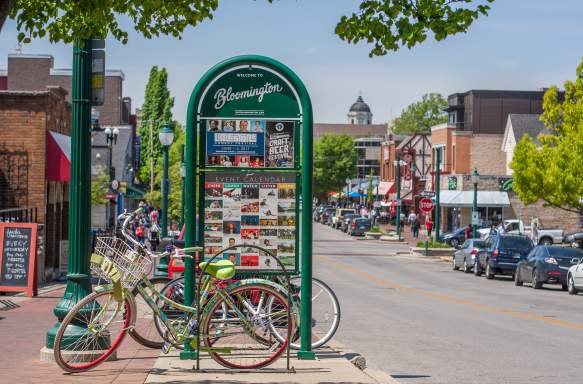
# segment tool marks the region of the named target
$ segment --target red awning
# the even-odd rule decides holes
[[[71,144],[71,140],[70,136],[64,135],[53,131],[49,131],[47,137],[47,150],[46,173],[46,177],[48,181],[65,182],[70,182],[70,164]]]
[[[382,181],[379,183],[378,190],[378,194],[382,196],[385,196],[396,191],[396,187],[394,182],[386,181]]]

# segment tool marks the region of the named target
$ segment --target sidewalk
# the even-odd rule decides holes
[[[229,370],[217,364],[206,354],[201,355],[199,371],[192,370],[197,361],[180,361],[177,352],[172,352],[168,355],[160,355],[152,371],[144,383],[152,384],[205,383],[252,384],[259,383],[300,384],[313,384],[317,383],[336,384],[399,384],[385,373],[366,370],[362,371],[348,360],[354,356],[354,352],[339,350],[336,345],[335,349],[328,347],[317,350],[317,360],[297,360],[294,351],[290,351],[290,371],[286,371],[286,359],[284,355],[272,365],[261,370]]]
[[[412,247],[416,247],[419,241],[424,241],[428,239],[425,229],[420,229],[418,238],[414,238],[411,229],[411,225],[406,225],[401,228],[401,237],[408,245]],[[392,224],[380,224],[379,226],[383,231],[388,232],[396,232],[396,226]]]
[[[64,284],[49,290],[42,291],[38,297],[30,298],[19,296],[0,296],[0,300],[9,300],[12,304],[8,310],[0,310],[0,383],[31,383],[35,384],[58,383],[129,383],[143,383],[152,367],[156,361],[159,351],[141,347],[128,336],[119,351],[117,361],[104,363],[94,370],[81,374],[72,375],[66,374],[54,363],[40,363],[40,349],[44,346],[46,332],[57,321],[52,311],[64,293]]]

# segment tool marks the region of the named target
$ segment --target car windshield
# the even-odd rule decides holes
[[[548,251],[550,255],[554,257],[569,258],[582,258],[583,256],[583,252],[580,250],[575,248],[553,247],[547,247]]]
[[[354,211],[352,210],[341,210],[340,212],[340,216],[348,215],[349,214],[354,213]]]
[[[500,236],[499,248],[510,248],[527,249],[532,248],[532,243],[530,239],[526,237],[510,236]]]

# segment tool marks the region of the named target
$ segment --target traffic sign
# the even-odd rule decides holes
[[[478,225],[479,223],[479,212],[475,211],[473,211],[472,214],[472,220],[471,224],[474,225]]]
[[[431,191],[421,191],[420,194],[420,196],[425,197],[433,197],[435,196],[435,192]]]
[[[432,211],[434,206],[432,201],[431,198],[423,198],[419,200],[419,208],[426,214],[431,212]]]

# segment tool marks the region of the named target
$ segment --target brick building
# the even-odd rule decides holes
[[[32,210],[36,213],[24,219],[38,222],[44,230],[44,252],[39,252],[38,271],[39,281],[48,281],[59,275],[60,249],[63,241],[67,240],[68,205],[69,197],[67,141],[70,143],[71,108],[66,99],[66,92],[63,88],[51,86],[42,91],[0,91],[0,212],[18,212]]]
[[[442,157],[441,166],[440,201],[442,209],[441,216],[442,230],[450,230],[470,223],[473,198],[473,185],[471,181],[471,174],[475,168],[480,175],[478,186],[478,208],[481,224],[487,226],[508,219],[520,218],[529,224],[532,217],[538,216],[544,227],[559,227],[568,231],[579,229],[579,218],[550,208],[544,208],[539,204],[525,207],[512,190],[507,188],[507,182],[511,177],[508,172],[509,154],[513,149],[508,142],[518,142],[523,134],[529,134],[522,126],[511,138],[508,133],[509,116],[517,114],[535,115],[542,113],[542,101],[545,91],[494,91],[472,90],[465,93],[459,93],[448,96],[449,107],[445,110],[449,113],[449,122],[432,127],[431,138],[433,149],[431,164],[435,170],[436,149],[440,148]],[[431,178],[431,189],[436,189]]]
[[[71,103],[72,69],[55,69],[53,55],[9,54],[7,71],[0,71],[0,90],[5,82],[5,90],[24,91],[43,91],[48,86],[60,86],[67,92],[66,100]],[[123,83],[125,76],[121,70],[106,70],[105,87],[105,100],[103,105],[94,107],[98,114],[101,125],[119,126],[129,124],[129,118],[131,111],[131,99],[123,96]]]

